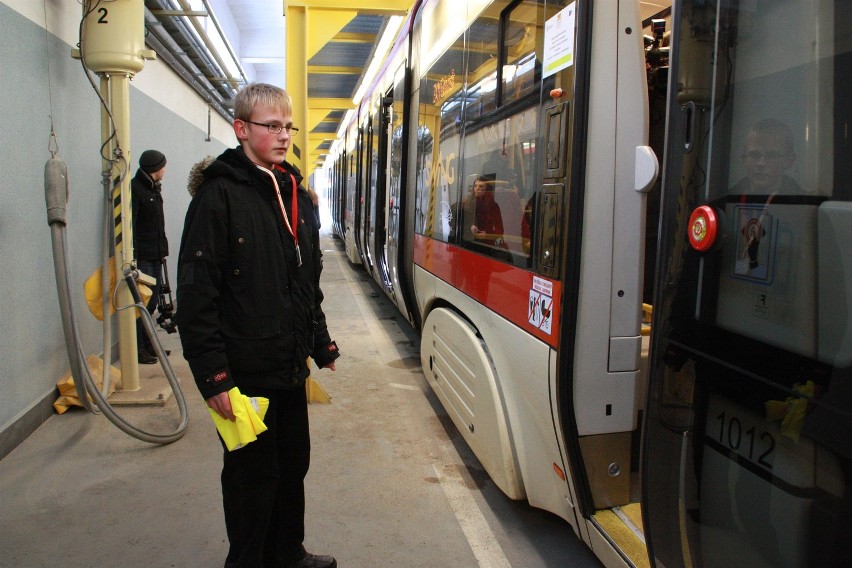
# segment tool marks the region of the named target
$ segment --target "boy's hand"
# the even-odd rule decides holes
[[[228,392],[223,392],[207,399],[207,405],[219,414],[223,418],[233,421],[236,419],[231,407],[230,400]]]

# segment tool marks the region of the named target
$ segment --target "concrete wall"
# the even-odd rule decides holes
[[[84,303],[82,287],[85,278],[100,266],[103,205],[102,199],[100,145],[100,103],[78,60],[70,58],[71,48],[77,45],[81,4],[64,0],[0,0],[0,139],[0,256],[4,263],[0,275],[0,437],[0,459],[50,416],[57,382],[69,369],[63,336],[44,195],[44,166],[50,155],[51,116],[58,146],[57,157],[67,162],[70,184],[67,231],[74,304],[86,354],[102,354],[101,323],[92,316]],[[130,136],[131,176],[136,173],[138,157],[144,149],[155,148],[167,155],[168,165],[163,185],[168,237],[172,253],[167,262],[172,283],[176,277],[176,259],[185,211],[190,199],[185,187],[190,166],[208,154],[216,155],[237,142],[228,122],[214,112],[208,142],[208,107],[204,101],[161,61],[148,61],[131,83],[131,131]]]

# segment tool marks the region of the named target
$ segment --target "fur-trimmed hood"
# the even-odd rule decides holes
[[[250,167],[252,163],[248,159],[241,148],[237,147],[227,150],[217,158],[209,155],[191,167],[186,187],[193,198],[205,180],[220,176],[231,176],[237,179],[245,179],[248,171],[250,176],[257,175],[259,179],[266,181],[266,174],[259,173],[254,168]],[[298,168],[284,161],[280,168],[276,166],[281,172],[294,175],[297,183],[301,184],[303,179]]]
[[[205,178],[203,171],[217,159],[211,155],[207,155],[204,159],[193,165],[188,176],[187,189],[191,196],[194,196]]]

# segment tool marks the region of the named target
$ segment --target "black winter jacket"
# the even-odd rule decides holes
[[[131,182],[131,204],[132,210],[134,255],[138,259],[150,261],[161,261],[169,254],[165,228],[163,202],[160,183],[154,181],[140,168]]]
[[[298,267],[294,239],[284,224],[271,178],[248,159],[241,148],[227,150],[214,161],[207,160],[196,165],[191,173],[189,191],[194,196],[187,211],[178,260],[177,308],[176,317],[184,354],[204,399],[237,386],[250,385],[277,388],[302,388],[309,371],[306,360],[310,355],[321,368],[339,356],[336,345],[330,339],[321,305],[323,298],[319,285],[322,261],[318,229],[314,220],[312,202],[305,189],[298,185],[298,240],[303,264]],[[302,178],[297,169],[286,163],[275,174],[292,227],[292,180],[299,184]]]

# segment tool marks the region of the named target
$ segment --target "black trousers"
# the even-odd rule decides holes
[[[225,567],[255,568],[283,566],[303,558],[305,496],[304,479],[309,467],[310,442],[307,403],[305,387],[290,390],[240,387],[242,394],[250,397],[257,396],[269,398],[269,405],[264,421],[269,430],[259,435],[257,440],[231,452],[224,450],[224,463],[221,477],[225,519],[230,546]]]

